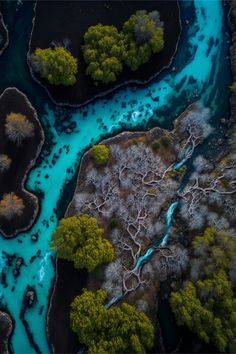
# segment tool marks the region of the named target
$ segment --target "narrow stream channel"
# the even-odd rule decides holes
[[[51,234],[57,225],[58,221],[57,204],[62,198],[64,189],[75,176],[83,152],[92,144],[106,137],[126,129],[147,129],[158,124],[170,128],[175,117],[193,101],[198,99],[212,111],[212,123],[218,132],[220,128],[219,123],[220,118],[228,116],[228,88],[231,79],[228,61],[228,34],[221,0],[205,0],[203,1],[180,1],[183,30],[178,52],[170,68],[162,73],[158,78],[142,88],[133,89],[125,88],[106,99],[100,99],[80,109],[68,109],[68,125],[72,124],[74,130],[69,134],[59,128],[56,108],[49,100],[45,92],[30,77],[26,62],[26,57],[33,13],[33,3],[25,1],[21,6],[14,2],[2,2],[2,11],[9,30],[10,41],[9,46],[0,58],[1,79],[0,84],[1,91],[8,86],[15,86],[28,96],[37,111],[46,131],[47,138],[50,143],[45,146],[37,165],[28,176],[27,188],[40,194],[41,211],[33,227],[28,231],[11,240],[0,238],[0,248],[1,252],[0,269],[5,271],[7,286],[0,285],[1,306],[6,306],[15,322],[15,327],[12,339],[13,352],[33,353],[37,350],[48,354],[50,350],[46,336],[46,317],[50,292],[54,279],[54,267],[51,256],[50,243]],[[37,295],[37,304],[31,309],[24,315],[32,335],[28,334],[20,318],[21,303],[27,284],[35,288]],[[5,258],[2,252],[24,257],[25,265],[21,267],[20,275],[15,282],[12,272],[13,267],[6,267]],[[39,235],[37,243],[31,242],[31,236],[36,233]],[[62,213],[68,205],[63,205]],[[33,256],[37,257],[32,261]]]

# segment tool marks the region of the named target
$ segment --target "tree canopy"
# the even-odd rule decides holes
[[[160,20],[159,12],[155,11],[149,13],[145,10],[141,10],[132,15],[129,20],[124,23],[122,31],[119,32],[115,26],[111,26],[99,24],[89,28],[84,36],[84,44],[82,47],[84,58],[87,65],[86,73],[92,77],[96,84],[100,82],[107,83],[116,81],[118,75],[122,72],[124,63],[132,70],[135,71],[143,64],[149,61],[152,55],[161,51],[164,46],[164,37],[163,24]]]
[[[80,342],[86,345],[89,354],[95,353],[100,354],[123,353],[144,353],[152,348],[154,343],[154,328],[149,318],[144,313],[136,311],[135,307],[123,302],[120,306],[113,306],[107,309],[104,305],[107,295],[106,291],[100,290],[93,292],[84,289],[82,294],[74,299],[71,305],[71,312],[70,316],[72,329],[78,336]]]
[[[60,220],[59,224],[52,236],[53,239],[51,243],[52,249],[56,251],[59,258],[65,259],[74,262],[75,269],[86,268],[89,272],[95,269],[97,265],[109,262],[114,259],[114,249],[110,242],[104,238],[104,230],[97,225],[96,218],[84,214],[79,217],[69,217],[69,218]]]
[[[98,144],[100,145],[94,145],[92,148],[92,156],[94,160],[97,165],[104,165],[108,162],[109,156],[109,149],[106,145],[102,144]]]
[[[204,341],[208,343],[212,341],[217,348],[221,351],[225,351],[236,352],[236,300],[233,291],[233,287],[236,287],[235,257],[236,251],[236,241],[232,230],[217,230],[212,227],[207,227],[203,234],[195,237],[192,246],[192,255],[188,274],[187,275],[187,282],[183,281],[181,289],[171,293],[170,303],[178,324],[187,326],[190,330],[194,332]]]
[[[11,192],[11,193],[4,194],[2,199],[0,201],[0,216],[1,216],[9,220],[11,220],[15,217],[17,217],[21,216],[25,207],[22,199],[15,194],[16,193]]]
[[[178,325],[185,325],[199,336],[204,341],[208,343],[212,341],[219,350],[223,352],[227,351],[234,352],[236,351],[236,300],[233,293],[231,284],[224,270],[221,270],[214,273],[210,279],[199,280],[195,283],[188,281],[184,288],[176,292],[172,292],[170,300],[171,308],[175,315]]]
[[[34,126],[25,116],[20,113],[15,113],[11,112],[13,113],[8,114],[6,118],[5,128],[6,130],[6,134],[9,140],[10,140],[18,145],[20,145],[23,141],[24,140],[33,136],[34,134]]]
[[[90,27],[87,31],[84,36],[84,44],[82,48],[85,61],[88,65],[86,71],[86,73],[92,77],[95,82],[101,82],[105,83],[112,82],[116,81],[117,75],[122,71],[123,67],[121,60],[123,53],[124,48],[122,42],[123,35],[120,34],[115,26],[105,26],[101,24]]]
[[[70,86],[75,84],[76,80],[76,76],[78,69],[77,59],[72,56],[71,53],[62,47],[56,47],[54,48],[36,49],[34,54],[32,55],[31,59],[33,67],[38,73],[52,85],[61,85]]]
[[[160,21],[159,14],[157,11],[149,12],[149,13],[145,10],[140,10],[131,16],[128,21],[125,22],[123,26],[123,32],[125,37],[126,49],[124,53],[124,62],[131,70],[135,71],[143,64],[149,61],[152,55],[159,52],[163,49],[164,45],[164,32],[162,26],[163,25]]]

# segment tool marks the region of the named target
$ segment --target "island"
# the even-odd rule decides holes
[[[33,224],[38,212],[38,201],[37,197],[25,189],[25,182],[29,171],[34,165],[36,160],[40,153],[44,140],[44,133],[35,110],[25,95],[15,88],[7,88],[0,97],[0,113],[1,117],[0,132],[1,139],[0,140],[0,229],[5,237],[10,237],[14,236],[21,231],[28,229]]]
[[[138,85],[147,83],[165,68],[169,66],[176,51],[181,29],[178,1],[173,1],[169,2],[163,1],[154,2],[138,1],[127,2],[123,1],[94,1],[87,3],[82,1],[60,2],[55,6],[54,2],[37,2],[35,9],[35,16],[28,56],[28,61],[32,76],[39,83],[44,86],[53,101],[58,104],[64,104],[72,106],[78,106],[86,103],[97,97],[101,97],[117,88],[128,84],[137,86]],[[121,55],[116,52],[120,34],[118,33],[126,21],[141,10],[149,13],[156,12],[157,16],[153,17],[159,26],[164,26],[164,47],[150,58],[148,48],[148,59],[144,59],[145,64],[138,67],[132,66],[134,71],[125,65],[122,71],[120,62],[114,61],[114,57],[120,60]],[[115,36],[116,48],[112,53],[113,62],[106,63],[106,66],[111,65],[112,69],[120,73],[115,79],[111,79],[96,85],[90,75],[86,74],[86,64],[83,49],[85,34],[96,25],[101,26],[110,26],[109,31]],[[42,77],[35,67],[32,62],[32,56],[38,48],[43,49],[56,47],[64,48],[78,61],[78,69],[74,71],[75,77],[71,86],[62,84],[56,85]],[[137,58],[137,54],[130,52],[133,59]],[[91,58],[89,53],[86,57],[88,64]],[[138,53],[138,57],[141,58],[142,53]],[[50,13],[54,14],[53,19]],[[95,75],[99,79],[99,74]]]

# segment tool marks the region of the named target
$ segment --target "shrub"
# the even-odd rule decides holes
[[[104,165],[108,162],[109,156],[109,149],[106,145],[100,144],[98,145],[94,145],[92,148],[92,157],[97,165]]]
[[[5,194],[4,194],[2,199],[0,202],[0,216],[1,216],[9,220],[14,219],[12,218],[21,216],[25,207],[22,199],[12,192],[11,193]]]
[[[78,69],[77,59],[72,56],[71,53],[62,47],[55,47],[57,48],[36,49],[34,54],[31,56],[31,60],[33,68],[37,72],[52,85],[58,85],[71,86],[75,84],[76,80],[76,76]]]
[[[109,227],[112,229],[116,228],[118,225],[118,221],[116,217],[112,217],[109,222]]]
[[[9,139],[10,140],[18,145],[20,145],[23,141],[24,140],[33,136],[34,134],[34,127],[32,123],[23,115],[20,113],[13,113],[13,112],[8,115],[7,116],[5,125],[6,133],[6,134]]]
[[[233,82],[231,86],[230,87],[231,92],[235,93],[236,91],[236,82]]]
[[[152,147],[154,151],[158,151],[159,150],[161,145],[160,144],[159,138],[158,140],[156,140],[152,143]]]
[[[11,159],[6,155],[5,154],[1,154],[0,157],[0,173],[7,171],[10,167],[11,163]]]

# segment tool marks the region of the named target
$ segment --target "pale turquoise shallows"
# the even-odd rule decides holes
[[[25,317],[28,323],[34,341],[42,353],[49,353],[49,348],[46,337],[46,316],[48,304],[48,299],[54,275],[54,270],[50,256],[50,237],[58,222],[54,211],[61,196],[66,180],[70,180],[78,168],[81,152],[88,148],[92,141],[97,142],[100,138],[100,134],[111,135],[115,129],[121,130],[120,122],[123,124],[122,129],[134,128],[155,119],[157,124],[163,122],[163,118],[172,122],[176,112],[187,106],[192,98],[193,92],[207,106],[211,108],[217,126],[220,116],[227,111],[226,104],[229,81],[228,63],[226,59],[228,37],[224,20],[224,14],[221,0],[191,2],[183,1],[181,6],[183,22],[187,19],[194,5],[196,14],[194,21],[185,26],[177,55],[170,69],[162,73],[161,76],[148,85],[135,91],[128,88],[120,90],[118,93],[106,100],[98,100],[84,108],[73,110],[73,121],[77,122],[77,127],[72,134],[59,134],[54,127],[54,111],[47,108],[47,116],[39,118],[49,122],[48,128],[53,136],[54,144],[47,159],[47,163],[43,160],[40,165],[31,172],[28,179],[28,187],[33,190],[37,187],[42,191],[44,195],[41,201],[41,212],[32,230],[12,240],[6,240],[0,237],[0,249],[12,254],[24,257],[25,265],[21,269],[21,273],[16,282],[14,292],[10,291],[14,283],[11,267],[7,271],[7,289],[1,285],[0,291],[2,302],[6,304],[15,321],[15,329],[12,339],[12,343],[15,353],[34,353],[23,325],[19,317],[22,298],[27,285],[35,287],[38,300],[36,306],[28,311]],[[40,248],[42,257],[30,263],[30,258],[35,255]],[[33,243],[30,236],[39,231],[39,242]],[[60,156],[50,168],[54,153]],[[98,117],[102,119],[105,128],[101,128],[101,121],[97,121]],[[170,116],[164,116],[165,111],[172,112]],[[86,109],[88,115],[83,119],[83,113]],[[39,315],[42,305],[44,310]],[[158,96],[159,100],[152,100]],[[4,266],[1,260],[0,267]],[[58,154],[60,148],[62,153]],[[68,154],[65,147],[68,147]]]

